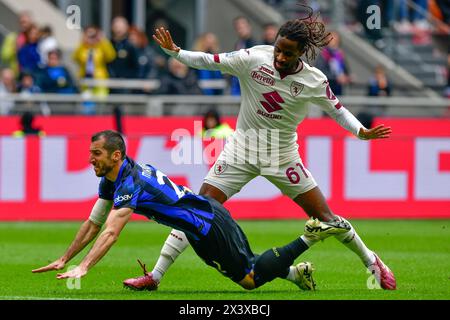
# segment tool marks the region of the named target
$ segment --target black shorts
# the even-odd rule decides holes
[[[205,261],[205,263],[215,268],[225,276],[236,282],[243,280],[246,275],[251,272],[253,267],[255,256],[250,248],[247,238],[241,228],[232,218],[228,210],[213,198],[209,197],[205,197],[210,201],[214,214],[213,222],[207,235],[199,240],[190,239],[187,234],[190,243],[197,255]]]

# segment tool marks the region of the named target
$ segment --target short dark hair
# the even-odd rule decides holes
[[[326,46],[331,41],[330,34],[331,33],[326,31],[324,23],[317,21],[318,15],[313,19],[313,10],[311,7],[299,4],[301,6],[305,7],[309,12],[307,17],[290,20],[281,26],[278,32],[277,36],[285,37],[290,40],[298,42],[300,52],[304,52],[308,61],[313,61],[316,56],[316,50]]]
[[[54,49],[50,51],[49,51],[47,55],[49,56],[51,54],[56,54],[59,59],[63,58],[62,57],[62,51],[60,49],[56,48],[57,49]]]
[[[95,133],[91,138],[91,142],[94,142],[99,140],[103,137],[105,140],[104,148],[106,149],[109,155],[110,155],[115,151],[119,150],[121,153],[121,159],[124,160],[126,156],[126,147],[125,142],[122,136],[119,132],[112,130],[106,130]]]
[[[215,109],[210,109],[204,114],[203,123],[203,128],[206,129],[204,130],[211,129],[206,127],[206,119],[210,117],[213,117],[216,121],[218,126],[221,124],[221,120],[219,112]]]

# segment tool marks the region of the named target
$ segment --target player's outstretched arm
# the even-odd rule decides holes
[[[79,278],[83,276],[104,256],[117,240],[123,228],[131,217],[133,210],[129,208],[120,208],[111,212],[106,222],[106,227],[95,242],[92,248],[77,268],[70,271],[57,275],[57,279],[75,278]]]
[[[155,30],[155,34],[153,34],[153,39],[163,48],[172,51],[179,52],[181,48],[177,46],[173,41],[170,32],[162,27],[160,28]]]
[[[370,129],[360,128],[358,135],[360,139],[366,140],[375,139],[384,139],[389,138],[392,132],[392,131],[391,127],[385,127],[384,124],[382,124]]]
[[[33,273],[40,273],[55,270],[59,270],[64,268],[66,262],[60,258],[55,261],[51,263],[46,266],[36,269],[32,270]]]
[[[216,62],[218,55],[209,54],[204,52],[183,50],[174,43],[172,39],[171,35],[169,31],[161,27],[161,28],[155,30],[155,34],[153,35],[153,39],[157,42],[166,54],[176,59],[189,67],[198,69],[203,70],[217,70],[226,71],[227,67],[226,64]],[[229,70],[228,73],[233,74],[232,70]]]
[[[40,273],[55,270],[60,270],[64,268],[66,263],[70,261],[74,257],[91,242],[100,231],[101,227],[95,224],[90,220],[86,220],[81,226],[73,241],[69,247],[64,254],[60,258],[46,266],[32,270],[33,273]]]

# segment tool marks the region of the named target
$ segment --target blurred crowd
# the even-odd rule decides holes
[[[6,36],[2,44],[0,57],[3,68],[0,72],[0,96],[9,93],[21,93],[24,95],[36,93],[74,93],[78,91],[75,81],[68,69],[62,62],[62,53],[54,36],[52,30],[49,26],[39,26],[35,24],[29,12],[23,12],[19,17],[20,30],[17,32],[12,32]],[[3,99],[0,103],[0,114],[8,114],[14,106],[13,102]],[[48,114],[50,111],[46,104],[42,102],[41,109],[43,114]]]
[[[387,45],[384,39],[383,30],[390,30],[402,34],[409,34],[413,35],[413,39],[416,44],[425,44],[431,42],[431,30],[444,34],[450,32],[450,1],[446,0],[359,0],[355,6],[355,14],[358,18],[359,23],[362,25],[368,38],[378,49],[383,50]],[[367,8],[373,5],[380,7],[382,28],[371,28],[369,24],[365,23],[368,15]]]
[[[70,56],[65,59],[50,26],[39,26],[34,22],[30,12],[22,12],[19,17],[20,29],[7,35],[1,45],[0,96],[9,93],[56,93],[60,94],[85,93],[100,97],[113,93],[131,94],[135,93],[156,94],[187,94],[220,95],[225,94],[240,95],[238,79],[226,78],[218,71],[193,70],[164,54],[154,41],[150,41],[146,32],[130,24],[125,17],[118,16],[113,19],[111,25],[111,39],[106,38],[100,27],[88,26],[84,28],[81,41],[73,52],[65,54]],[[272,23],[265,26],[263,39],[254,39],[249,21],[244,17],[238,17],[233,21],[238,39],[235,46],[236,50],[258,44],[273,44],[278,27]],[[160,88],[119,89],[100,85],[95,86],[80,84],[79,79],[105,80],[110,79],[160,79]],[[219,53],[221,49],[217,36],[210,31],[198,36],[191,49],[211,53]],[[210,88],[206,86],[200,87],[198,83],[204,80],[223,80],[226,85],[221,87],[216,85]],[[8,114],[15,104],[5,99],[0,102],[0,114]],[[77,68],[68,68],[64,61],[74,64]],[[76,75],[72,74],[70,70],[76,70]],[[44,114],[50,111],[42,109]]]
[[[88,26],[84,28],[81,41],[73,52],[63,54],[50,26],[40,26],[35,23],[30,12],[22,12],[19,17],[20,29],[7,35],[1,46],[0,97],[6,93],[30,94],[35,93],[56,93],[60,94],[85,93],[101,97],[113,93],[167,94],[240,95],[240,90],[238,78],[225,76],[217,71],[191,69],[176,60],[165,55],[156,43],[142,30],[130,24],[125,17],[118,16],[113,19],[111,25],[111,37],[107,39],[101,29],[95,26]],[[433,15],[447,23],[449,18],[449,2],[438,0],[415,0],[416,5],[425,11],[409,10],[405,0],[386,1],[382,0],[360,0],[355,3],[362,8],[372,4],[380,5],[385,16],[384,23],[391,25],[400,32],[415,32],[429,28],[426,18],[427,10],[433,10]],[[340,38],[338,33],[332,31],[333,39],[328,46],[324,48],[314,63],[328,78],[333,91],[338,95],[345,95],[345,88],[353,79],[343,51],[340,47]],[[261,39],[255,37],[249,20],[244,16],[238,16],[233,21],[236,40],[233,48],[225,48],[225,51],[237,50],[260,44],[274,44],[279,26],[271,23],[264,25]],[[111,78],[130,79],[157,79],[161,82],[158,88],[144,87],[138,89],[112,88],[105,85],[89,86],[78,81],[81,79],[106,80]],[[210,31],[198,36],[192,47],[186,49],[214,53],[223,51],[216,35]],[[391,90],[387,78],[380,77],[384,70],[380,67],[375,72],[373,78],[369,79],[368,95],[389,95]],[[9,114],[15,104],[5,99],[0,99],[0,114]],[[200,86],[201,81],[222,80],[225,86]],[[41,103],[42,114],[47,114],[51,111],[45,103]],[[266,1],[272,5],[281,5],[283,1]],[[379,40],[377,35],[366,30],[374,40]],[[71,69],[64,63],[71,63]]]

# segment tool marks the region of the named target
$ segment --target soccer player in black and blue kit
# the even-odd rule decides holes
[[[62,257],[46,266],[32,271],[36,273],[63,269],[66,263],[70,260],[95,238],[105,223],[105,228],[79,266],[72,270],[57,275],[58,279],[82,277],[105,255],[118,238],[121,231],[129,220],[133,212],[143,215],[157,222],[184,232],[196,253],[207,264],[215,268],[245,289],[254,289],[278,277],[290,280],[304,290],[314,290],[315,284],[312,277],[313,267],[310,262],[304,262],[292,267],[294,261],[307,247],[299,237],[285,246],[270,249],[260,255],[256,255],[251,250],[245,234],[223,206],[212,198],[195,194],[187,188],[175,184],[159,170],[148,164],[143,165],[135,163],[132,159],[126,156],[125,142],[120,134],[111,130],[99,132],[92,136],[90,150],[90,161],[97,176],[102,177],[99,187],[99,197],[88,220],[84,222],[72,243]],[[335,233],[348,231],[335,229]]]

